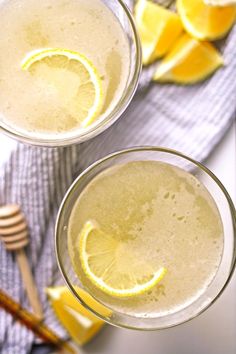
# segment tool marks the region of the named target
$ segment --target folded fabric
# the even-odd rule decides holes
[[[0,205],[7,203],[17,203],[21,205],[28,221],[31,241],[27,251],[44,307],[46,323],[59,332],[62,336],[66,336],[65,331],[60,327],[51,310],[44,293],[44,288],[59,280],[54,248],[54,230],[55,220],[59,205],[66,190],[78,174],[91,163],[109,153],[129,146],[146,145],[156,145],[174,148],[198,160],[203,161],[215,147],[235,118],[236,99],[235,101],[236,83],[235,77],[236,69],[236,28],[234,28],[224,42],[221,48],[227,65],[218,71],[208,80],[200,84],[189,87],[173,85],[161,85],[150,83],[151,69],[143,71],[140,86],[130,106],[122,117],[110,128],[102,134],[90,141],[77,146],[56,149],[38,148],[11,142],[7,137],[4,141],[4,155],[9,145],[8,154],[0,169]],[[2,354],[23,354],[28,353],[35,338],[30,332],[15,322],[11,316],[0,310],[0,350]],[[13,255],[6,252],[2,244],[0,244],[0,286],[24,306],[29,307],[22,285],[20,274]],[[128,1],[130,7],[134,2]]]

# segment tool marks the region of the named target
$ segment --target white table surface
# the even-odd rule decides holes
[[[236,354],[236,275],[235,273],[231,281],[223,294],[214,305],[197,318],[187,323],[171,329],[152,332],[142,332],[117,328],[107,325],[99,335],[89,344],[81,350],[81,354],[185,354]],[[236,204],[236,122],[228,132],[222,141],[210,157],[205,163],[216,175],[223,183]]]
[[[223,294],[214,305],[203,314],[190,322],[171,329],[152,332],[143,332],[121,329],[107,325],[97,337],[89,344],[79,351],[82,354],[236,354],[236,274],[233,275],[231,282]],[[230,129],[223,140],[205,163],[216,175],[222,182],[230,194],[236,204],[236,122]],[[10,141],[0,135],[0,151],[5,152],[4,154],[0,153],[0,162],[8,157],[4,146]]]

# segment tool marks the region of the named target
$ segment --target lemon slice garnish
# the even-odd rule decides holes
[[[136,23],[141,40],[143,56],[143,64],[149,64],[158,58],[159,58],[166,54],[172,45],[183,29],[181,21],[177,14],[160,6],[153,2],[146,0],[138,0],[138,1],[135,7],[135,17]]]
[[[68,332],[75,341],[80,345],[84,345],[94,337],[104,325],[104,321],[95,316],[92,312],[88,311],[74,296],[67,287],[63,286],[58,286],[54,287],[46,288],[46,292],[50,300],[53,310],[63,326],[67,329]],[[100,315],[106,318],[111,316],[112,312],[104,306],[99,303],[94,299],[86,292],[82,289],[78,287],[74,288],[80,297],[86,304]]]
[[[203,0],[177,0],[177,9],[182,21],[186,31],[194,37],[201,40],[214,40],[223,37],[229,30],[235,22],[236,14],[236,5],[226,6],[212,6],[205,4]]]
[[[188,34],[184,34],[176,43],[168,54],[159,65],[154,76],[154,81],[161,82],[172,82],[184,84],[191,84],[205,79],[219,67],[223,64],[223,59],[219,52],[210,43],[202,42],[190,37]]]
[[[68,113],[81,124],[81,127],[86,127],[93,122],[95,118],[99,115],[102,105],[102,87],[101,80],[97,71],[90,60],[80,53],[69,50],[57,48],[51,48],[47,49],[41,49],[28,53],[21,63],[21,68],[44,81],[46,89],[48,87],[52,89],[61,105],[64,105]]]
[[[104,233],[93,221],[87,221],[85,224],[80,234],[79,245],[79,252],[82,268],[86,276],[90,279],[91,283],[104,292],[112,296],[121,297],[129,297],[139,295],[153,288],[156,284],[160,282],[167,270],[163,267],[155,271],[139,257],[135,257],[132,253],[132,248],[124,241],[122,241],[111,235]]]

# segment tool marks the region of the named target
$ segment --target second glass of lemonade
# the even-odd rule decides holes
[[[0,41],[0,129],[14,137],[20,140],[38,145],[58,146],[82,142],[100,133],[118,119],[129,103],[137,86],[141,65],[141,51],[138,37],[131,14],[122,1],[118,0],[109,1],[103,0],[1,0],[0,5],[0,16],[1,20]]]
[[[170,327],[186,321],[196,316],[210,306],[221,293],[229,280],[234,268],[236,251],[235,240],[235,210],[231,199],[218,179],[202,165],[175,151],[165,149],[148,147],[131,149],[113,154],[94,164],[78,177],[68,192],[62,204],[58,218],[56,232],[56,247],[59,265],[67,284],[82,304],[110,323],[124,327],[140,329],[157,329]],[[91,307],[78,291],[78,287],[83,288],[105,308],[100,313]]]

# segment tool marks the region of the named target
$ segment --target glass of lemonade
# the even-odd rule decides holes
[[[5,0],[0,0],[0,16],[1,20],[0,43],[0,130],[21,141],[43,146],[63,146],[82,142],[99,134],[117,120],[128,105],[137,87],[141,66],[141,50],[138,35],[130,12],[122,0]]]
[[[236,218],[234,206],[226,190],[217,177],[201,164],[178,152],[162,148],[150,147],[130,149],[112,154],[95,163],[79,176],[68,191],[60,208],[56,228],[56,249],[59,266],[67,284],[77,298],[83,305],[108,322],[123,327],[150,330],[171,327],[194,318],[210,306],[220,295],[229,281],[235,265],[236,247],[235,231],[236,225]],[[108,311],[94,309],[78,292],[78,287],[83,288]]]

